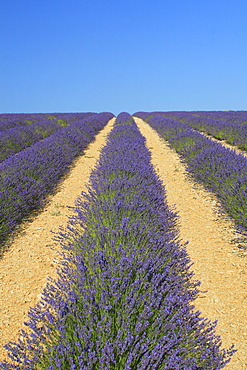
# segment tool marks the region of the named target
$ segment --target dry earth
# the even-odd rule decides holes
[[[115,118],[113,118],[108,123],[104,129],[99,133],[94,141],[88,146],[83,155],[76,159],[70,172],[58,188],[56,194],[48,198],[48,203],[44,210],[36,217],[31,222],[27,222],[21,225],[22,232],[14,238],[9,250],[0,261],[0,360],[6,359],[6,351],[3,347],[3,345],[18,338],[19,328],[24,327],[23,322],[27,320],[29,307],[34,307],[38,300],[46,284],[48,276],[56,277],[56,270],[58,255],[53,239],[54,235],[52,232],[58,233],[60,227],[65,227],[68,221],[68,216],[73,213],[66,206],[73,207],[77,198],[82,192],[87,190],[86,185],[89,180],[90,173],[95,166],[99,157],[102,146],[106,144],[106,137],[112,128]],[[45,247],[52,244],[54,248]]]
[[[237,154],[241,154],[247,157],[247,152],[240,149],[236,146],[230,144],[226,141],[225,140],[221,140],[217,139],[210,135],[204,132],[199,131],[195,130],[194,131],[198,132],[211,140],[219,143],[223,146],[229,149],[234,150]]]
[[[231,370],[238,370],[247,369],[247,260],[245,252],[239,254],[239,249],[233,240],[236,236],[231,220],[226,217],[222,218],[217,211],[217,200],[214,195],[204,190],[202,186],[194,184],[186,176],[184,166],[181,162],[177,153],[169,148],[168,144],[148,125],[140,119],[134,118],[141,132],[146,138],[146,143],[152,154],[152,162],[166,189],[168,204],[178,212],[180,217],[180,235],[182,242],[188,241],[187,251],[194,265],[192,269],[195,273],[195,278],[201,282],[201,289],[209,291],[201,296],[195,302],[196,309],[200,310],[203,316],[213,321],[218,320],[216,333],[220,335],[223,343],[225,349],[233,344],[239,350],[234,355],[231,361],[224,369]]]
[[[213,320],[218,319],[217,334],[221,335],[224,348],[234,344],[238,350],[231,362],[225,369],[230,370],[236,370],[247,369],[247,355],[245,350],[247,338],[247,260],[244,253],[240,253],[233,240],[236,236],[231,220],[222,218],[217,212],[217,201],[214,196],[186,178],[184,167],[179,159],[178,155],[146,124],[141,119],[135,119],[142,133],[147,139],[147,145],[150,149],[154,166],[165,186],[169,205],[179,211],[180,221],[180,234],[183,242],[189,241],[187,250],[194,264],[192,269],[195,273],[195,278],[202,282],[201,289],[209,291],[196,300],[196,309],[200,310],[203,316]],[[58,192],[50,198],[47,207],[31,222],[23,225],[23,231],[14,239],[9,251],[0,262],[0,313],[0,361],[6,357],[6,351],[1,346],[11,340],[15,340],[18,336],[18,332],[27,318],[28,309],[36,304],[47,281],[48,276],[56,277],[56,250],[44,246],[53,244],[53,232],[58,232],[59,227],[65,227],[70,213],[66,206],[73,206],[77,197],[86,189],[91,170],[95,166],[102,147],[106,141],[106,136],[113,126],[114,118],[97,136],[95,141],[91,144],[83,156],[77,159],[70,173],[59,187]]]

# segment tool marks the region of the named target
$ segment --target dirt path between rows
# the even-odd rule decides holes
[[[194,265],[192,269],[195,273],[195,278],[201,282],[201,290],[209,291],[195,300],[196,309],[202,311],[202,316],[213,321],[218,320],[216,333],[221,336],[224,349],[234,344],[238,351],[234,355],[231,361],[224,369],[231,370],[238,370],[247,369],[247,257],[245,253],[239,253],[236,244],[231,240],[237,237],[232,222],[227,218],[223,219],[217,211],[217,200],[214,195],[204,190],[202,186],[193,183],[185,176],[185,169],[176,152],[169,148],[168,144],[162,139],[158,135],[152,128],[139,118],[134,118],[141,132],[147,139],[146,143],[152,154],[152,162],[165,186],[168,203],[171,207],[175,206],[175,210],[179,212],[180,226],[180,237],[183,242],[188,241],[187,251]]]
[[[23,322],[27,320],[27,315],[29,308],[35,306],[46,284],[48,276],[56,277],[56,259],[58,255],[56,251],[45,245],[53,245],[53,248],[55,244],[53,240],[54,235],[50,230],[57,233],[60,227],[66,227],[68,220],[68,216],[73,212],[66,207],[69,206],[74,206],[76,200],[82,191],[86,191],[86,185],[89,180],[90,173],[95,166],[99,157],[102,147],[106,144],[107,135],[112,129],[115,118],[112,118],[102,131],[98,134],[93,142],[88,146],[83,155],[77,158],[74,163],[71,170],[64,180],[58,187],[56,194],[48,197],[49,200],[47,205],[41,213],[30,222],[24,223],[21,228],[23,231],[14,238],[9,250],[0,261],[0,361],[6,358],[7,351],[2,346],[10,341],[15,341],[18,337],[19,328],[24,327]]]
[[[216,138],[213,137],[213,136],[201,131],[193,129],[195,132],[199,132],[199,133],[213,141],[214,141],[220,144],[225,147],[234,151],[236,152],[234,153],[240,154],[246,157],[247,157],[247,152],[241,149],[234,145],[229,144],[228,142],[224,140],[220,140]]]

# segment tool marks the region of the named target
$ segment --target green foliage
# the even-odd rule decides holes
[[[24,122],[28,124],[29,125],[33,124],[33,121],[28,119],[27,118]]]
[[[191,137],[185,137],[181,140],[178,140],[174,141],[173,146],[175,150],[179,153],[183,151],[185,149],[192,148],[195,144],[195,140]]]
[[[68,124],[66,120],[62,119],[58,119],[57,121],[57,125],[58,124],[63,127],[69,126],[68,125]]]

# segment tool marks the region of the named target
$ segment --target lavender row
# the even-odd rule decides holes
[[[40,207],[43,203],[48,193],[53,190],[61,178],[68,170],[75,157],[82,153],[87,146],[94,138],[97,133],[105,126],[109,119],[113,117],[113,113],[101,113],[92,115],[83,120],[77,120],[50,136],[34,144],[30,147],[4,160],[0,165],[0,242],[4,241],[6,237],[24,217],[29,214],[31,210]]]
[[[161,111],[163,112],[145,112],[147,115],[158,114],[160,114],[168,118],[179,119],[183,120],[186,116],[188,117],[192,117],[207,118],[232,124],[236,123],[237,124],[246,125],[247,123],[247,111],[169,111],[165,112]],[[144,112],[140,112],[143,114]]]
[[[188,173],[195,179],[202,184],[209,190],[215,193],[220,201],[225,211],[234,219],[236,226],[244,232],[247,232],[247,158],[244,156],[224,147],[219,143],[215,142],[196,132],[187,124],[163,116],[158,113],[150,114],[139,112],[134,115],[146,120],[165,140],[168,140],[169,144],[179,153],[185,162]]]
[[[40,116],[41,116],[40,114],[0,114],[0,132],[1,132],[8,129],[20,126],[27,126],[31,124],[35,121],[35,122],[41,118]],[[48,117],[47,114],[42,114],[43,119],[49,119],[49,115]]]
[[[225,122],[234,123],[234,122],[238,123],[245,124],[247,123],[247,111],[195,111],[191,112],[187,112],[193,114],[194,116],[211,118],[217,120],[221,120]]]
[[[60,125],[50,120],[38,124],[26,125],[19,126],[4,130],[1,134],[0,139],[0,161],[2,161],[10,156],[15,154],[41,140],[51,135],[55,132],[61,129]]]
[[[79,114],[70,113],[66,114],[62,113],[62,114],[51,115],[45,114],[29,115],[29,120],[23,119],[24,125],[20,125],[3,130],[1,130],[0,143],[0,162],[5,159],[23,150],[37,142],[51,135],[58,130],[62,129],[70,124],[77,124],[75,123],[92,115],[92,113],[77,113]],[[23,118],[25,117],[28,115],[23,115]],[[0,127],[1,129],[1,122]]]
[[[31,125],[35,123],[38,124],[44,121],[52,121],[59,124],[69,123],[79,119],[80,120],[87,118],[94,113],[88,112],[83,113],[53,113],[49,114],[45,113],[38,113],[30,114],[32,113],[24,114],[0,114],[0,131],[1,133],[5,130],[16,127],[22,126],[26,126]]]
[[[247,150],[247,114],[240,119],[237,115],[236,120],[234,120],[233,117],[224,120],[224,115],[219,117],[219,114],[215,114],[215,119],[212,113],[207,117],[207,113],[198,115],[198,113],[183,112],[175,113],[177,112],[171,113],[165,113],[164,116],[168,116],[171,118],[180,120],[180,121],[189,125],[193,128],[200,131],[204,132],[220,140],[226,140],[229,144],[234,145],[243,150]]]
[[[78,199],[75,209],[75,216],[70,219],[67,229],[58,236],[57,240],[63,248],[64,263],[59,270],[59,279],[50,283],[42,294],[42,302],[30,311],[27,325],[31,331],[31,335],[23,331],[18,343],[7,345],[12,363],[1,363],[0,368],[5,370],[16,369],[29,369],[56,370],[60,369],[131,370],[194,370],[207,369],[216,370],[224,368],[234,351],[221,349],[220,338],[215,336],[215,325],[200,317],[200,313],[193,310],[192,302],[198,294],[198,283],[192,282],[192,274],[189,270],[190,262],[184,247],[177,242],[176,214],[170,211],[166,203],[164,189],[151,164],[151,158],[144,139],[130,115],[122,112],[117,118],[114,127],[103,150],[97,167],[91,175],[89,192]]]

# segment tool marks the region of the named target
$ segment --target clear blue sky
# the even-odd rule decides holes
[[[93,112],[110,111],[116,115],[120,112],[185,110],[247,110],[247,0],[209,0],[15,0],[0,0],[0,113],[63,112]]]

